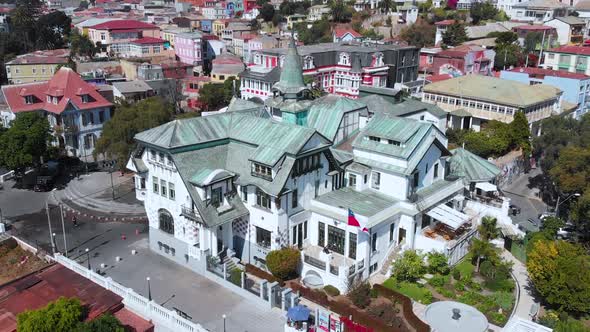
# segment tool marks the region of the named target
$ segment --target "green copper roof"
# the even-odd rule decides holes
[[[279,90],[286,98],[293,99],[297,98],[297,94],[306,89],[307,89],[304,82],[302,68],[300,61],[301,61],[295,45],[294,39],[291,39],[287,53],[284,60],[279,82],[274,85],[274,88]]]
[[[502,171],[495,165],[487,160],[476,155],[462,148],[458,148],[451,151],[452,155],[449,159],[450,165],[450,175],[465,178],[468,182],[491,181]]]
[[[331,206],[346,209],[350,208],[355,214],[361,215],[366,217],[370,217],[397,203],[399,201],[386,195],[381,194],[376,191],[369,189],[362,191],[356,191],[349,187],[345,187],[338,190],[332,191],[318,197],[314,200]]]
[[[333,141],[334,140],[343,117],[345,113],[366,108],[364,104],[359,102],[342,96],[332,95],[327,95],[313,102],[313,105],[310,109],[308,117],[307,124],[309,127],[314,128],[324,136]]]

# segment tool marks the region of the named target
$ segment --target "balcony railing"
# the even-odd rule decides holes
[[[192,207],[187,207],[189,206],[182,205],[181,208],[181,215],[187,218],[196,222],[202,222],[202,219]]]
[[[323,261],[305,254],[304,257],[304,262],[319,269],[324,270],[326,269],[326,262]]]

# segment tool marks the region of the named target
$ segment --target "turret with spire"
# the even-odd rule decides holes
[[[294,38],[292,37],[285,57],[283,63],[279,81],[273,85],[273,90],[276,96],[266,101],[266,105],[269,111],[276,120],[280,115],[280,121],[302,125],[306,125],[307,121],[307,114],[311,104],[311,94],[309,89],[304,82],[301,60],[296,47]]]
[[[273,87],[285,99],[300,99],[304,97],[304,91],[309,91],[304,82],[301,60],[296,47],[294,38],[291,38],[287,52],[284,60],[279,82],[275,83]]]

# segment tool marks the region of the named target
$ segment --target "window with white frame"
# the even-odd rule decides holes
[[[371,187],[374,189],[379,189],[380,187],[380,175],[382,175],[378,172],[374,171],[372,173],[372,183]]]
[[[356,175],[352,174],[349,174],[348,181],[348,186],[351,187],[355,187],[356,185]]]
[[[167,197],[167,182],[165,180],[161,180],[161,195],[165,197]]]
[[[168,198],[171,200],[175,200],[175,187],[174,183],[168,183]]]
[[[159,180],[156,176],[152,177],[153,189],[153,191],[155,194],[159,194]]]
[[[346,53],[342,52],[344,53],[340,53],[339,58],[339,65],[350,65],[350,56]]]

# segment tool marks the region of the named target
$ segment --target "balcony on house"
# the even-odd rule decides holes
[[[309,245],[304,245],[302,250],[303,262],[308,265],[337,277],[348,277],[360,272],[364,269],[364,260],[358,262],[350,258],[328,249],[326,249],[316,245]]]
[[[193,221],[198,222],[202,222],[202,220],[200,216],[196,210],[192,206],[182,205],[181,208],[181,215]]]

